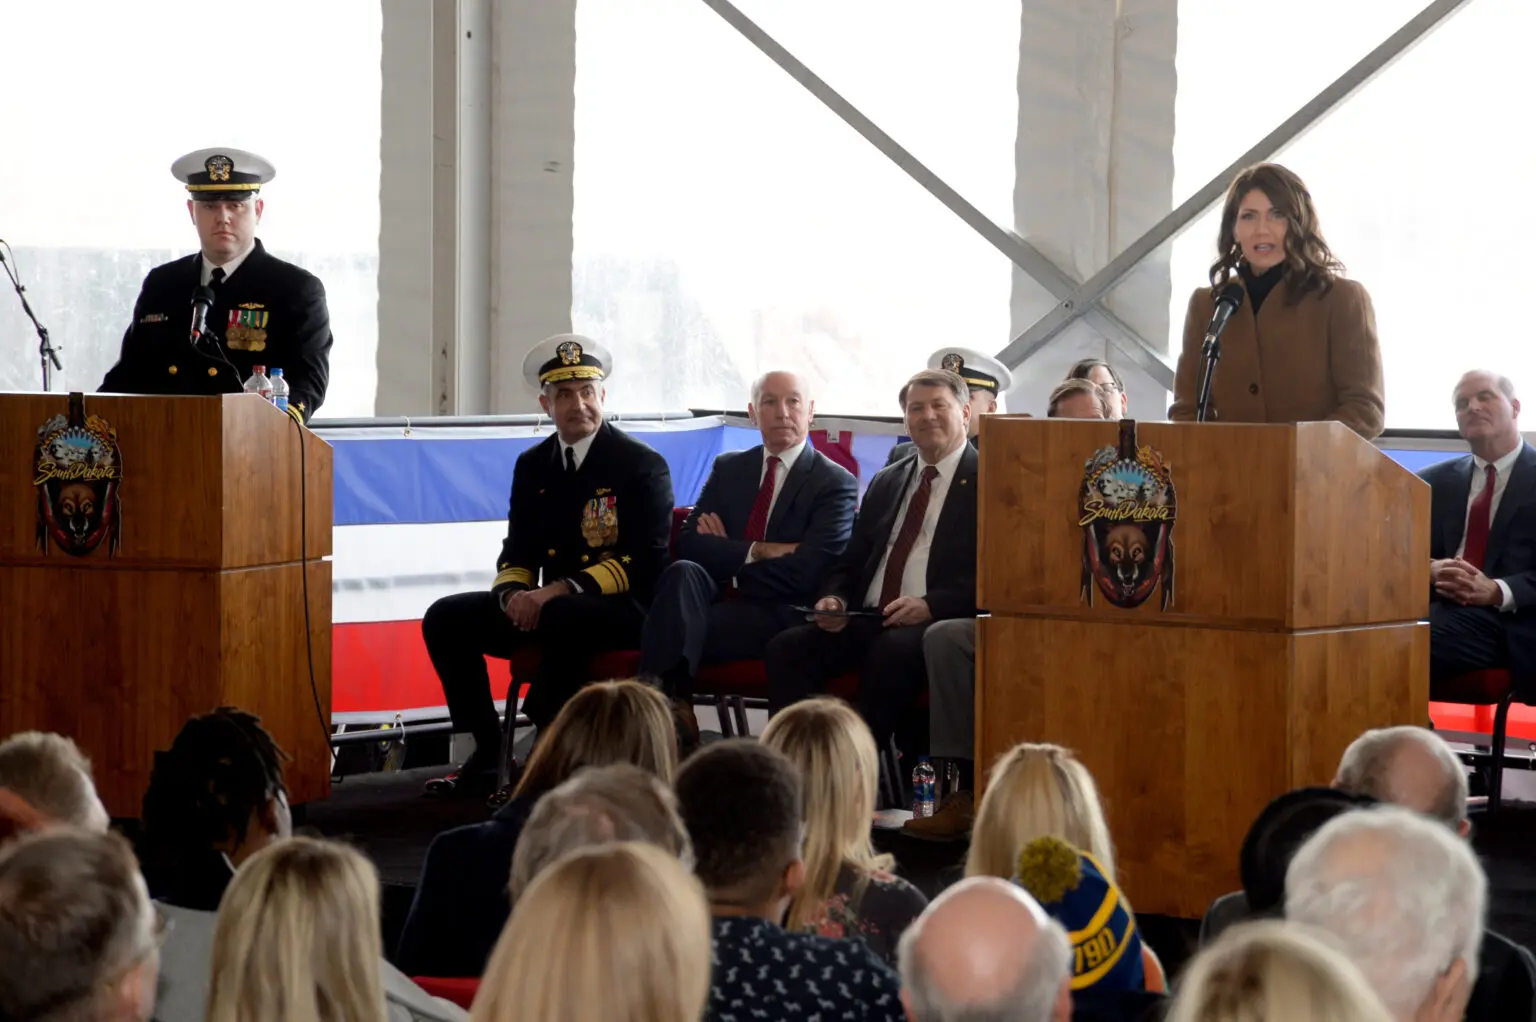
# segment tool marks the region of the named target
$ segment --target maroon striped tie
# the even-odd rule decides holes
[[[879,608],[883,609],[901,595],[902,579],[906,565],[923,523],[930,500],[932,480],[938,476],[938,470],[934,465],[924,466],[921,477],[909,503],[906,514],[888,557],[882,585]]]
[[[749,542],[760,542],[764,540],[767,520],[775,489],[777,468],[780,462],[780,457],[770,455],[766,460],[766,469],[747,521],[744,539]]]

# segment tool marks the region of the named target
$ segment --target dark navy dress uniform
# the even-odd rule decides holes
[[[308,271],[268,254],[259,240],[233,274],[212,287],[215,299],[207,317],[208,330],[195,348],[190,340],[191,300],[200,283],[203,256],[197,253],[153,268],[145,279],[124,338],[119,361],[107,374],[98,390],[115,393],[209,395],[239,392],[255,365],[282,369],[290,387],[290,406],[309,418],[323,401],[327,387],[329,354],[333,341],[323,283]]]
[[[540,656],[522,711],[542,730],[552,722],[567,699],[586,683],[592,656],[603,651],[636,647],[653,585],[666,563],[674,495],[668,465],[656,451],[610,424],[603,423],[574,471],[561,454],[566,448],[557,433],[520,455],[514,468],[507,532],[491,590],[445,597],[432,605],[423,619],[423,636],[443,688],[455,731],[476,736],[478,769],[487,766],[479,750],[499,748],[500,734],[483,656],[509,659],[524,646],[537,645]],[[513,593],[564,580],[577,591],[545,602],[535,630],[523,632],[504,614],[505,602]],[[573,361],[566,369],[546,367],[536,378],[550,383],[577,377],[601,381],[607,358],[584,352],[583,345],[596,348],[588,339],[561,334],[562,357]],[[591,377],[571,376],[589,369]]]

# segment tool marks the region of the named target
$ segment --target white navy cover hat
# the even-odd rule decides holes
[[[573,380],[602,381],[612,372],[612,355],[602,344],[585,336],[576,334],[557,334],[540,342],[526,356],[523,365],[524,376],[535,390],[547,385]]]
[[[171,166],[172,174],[185,185],[192,199],[200,201],[242,200],[258,195],[261,186],[275,177],[276,171],[270,161],[253,153],[231,148],[208,148],[189,153],[177,159]]]
[[[956,373],[973,389],[984,389],[998,396],[1011,387],[1013,382],[1011,371],[996,358],[968,348],[950,347],[940,349],[932,354],[928,362],[928,368],[945,370]]]

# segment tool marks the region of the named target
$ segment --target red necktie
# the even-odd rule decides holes
[[[747,521],[744,539],[749,542],[760,542],[764,540],[767,521],[775,489],[777,469],[780,463],[780,457],[770,455],[766,460],[766,469]]]
[[[1495,465],[1489,463],[1485,470],[1485,485],[1469,508],[1463,557],[1468,563],[1481,570],[1485,560],[1491,524],[1491,506],[1495,487],[1496,475]]]
[[[909,503],[906,514],[888,558],[882,584],[879,607],[883,609],[901,595],[903,574],[908,560],[923,523],[930,500],[932,480],[938,476],[938,470],[934,465],[924,466],[921,477]]]

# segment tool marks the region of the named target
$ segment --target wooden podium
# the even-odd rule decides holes
[[[331,662],[332,453],[329,445],[266,402],[245,394],[216,397],[145,397],[0,393],[0,732],[40,729],[71,735],[92,759],[97,788],[113,817],[137,818],[156,750],[166,750],[187,717],[231,704],[256,713],[293,760],[286,769],[291,800],[299,804],[328,795],[331,763],[328,738]],[[310,650],[306,644],[306,578],[309,635],[319,710],[310,685]]]
[[[1136,910],[1198,919],[1216,896],[1239,889],[1239,852],[1246,830],[1269,799],[1296,786],[1331,783],[1341,752],[1363,729],[1427,721],[1430,487],[1339,423],[1284,425],[1133,423],[1074,421],[988,416],[982,426],[979,526],[979,624],[976,705],[978,774],[1017,741],[1055,742],[1075,750],[1097,779],[1117,853],[1118,879]],[[1170,519],[1171,560],[1156,564],[1158,525]],[[1172,476],[1171,495],[1135,487],[1164,469]],[[1106,464],[1090,486],[1091,463],[1106,446],[1118,468]],[[1137,606],[1115,604],[1142,592],[1149,576],[1157,582]],[[1080,522],[1095,513],[1098,528],[1091,545]],[[1099,569],[1084,569],[1090,546],[1097,550]],[[1085,512],[1085,492],[1100,502]],[[1149,525],[1138,534],[1116,526]]]

